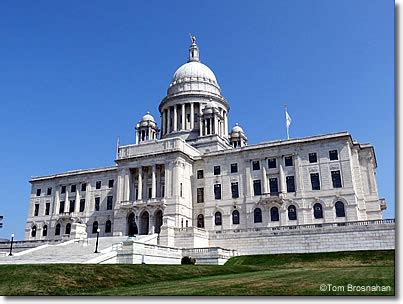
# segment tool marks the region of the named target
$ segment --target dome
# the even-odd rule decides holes
[[[146,113],[148,114],[146,114],[142,117],[141,121],[150,121],[155,122],[155,120],[152,115],[151,116],[149,112]]]
[[[231,133],[238,132],[244,133],[243,129],[240,127],[238,123],[236,123],[236,124],[232,129]]]
[[[210,68],[203,64],[197,61],[191,61],[179,67],[175,73],[171,82],[171,86],[179,82],[186,81],[206,81],[214,84],[218,86],[217,80],[214,74]]]

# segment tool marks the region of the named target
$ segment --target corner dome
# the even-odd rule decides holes
[[[240,127],[238,123],[236,123],[236,125],[232,128],[231,133],[238,132],[244,133],[243,129]]]
[[[142,117],[141,121],[150,121],[155,122],[155,120],[153,116],[148,112]]]

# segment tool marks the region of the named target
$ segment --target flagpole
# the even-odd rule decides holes
[[[286,122],[286,126],[287,140],[288,140],[290,139],[289,134],[289,129],[288,116],[287,105],[285,105]]]

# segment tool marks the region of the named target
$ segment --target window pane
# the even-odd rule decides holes
[[[269,170],[271,168],[276,168],[276,159],[274,158],[270,158],[272,159],[268,159],[268,166]]]
[[[332,181],[334,189],[335,188],[341,188],[342,186],[340,172],[341,171],[337,170],[335,171],[331,171]]]
[[[233,182],[235,183],[231,183],[232,198],[237,198],[239,197],[238,182]]]
[[[220,166],[214,166],[214,175],[220,175]]]
[[[312,163],[316,163],[317,161],[317,154],[315,153],[309,153],[309,162]]]
[[[261,223],[262,221],[262,213],[260,208],[256,208],[254,211],[254,223]]]
[[[76,185],[71,185],[71,192],[76,192]]]
[[[101,181],[97,181],[96,184],[96,189],[101,189]]]
[[[253,161],[252,164],[253,170],[260,170],[260,162],[258,161]]]
[[[293,166],[293,163],[292,156],[289,156],[285,157],[285,166]]]
[[[222,216],[220,212],[216,212],[215,215],[215,225],[222,225]]]
[[[286,179],[287,188],[287,192],[295,192],[295,185],[294,176],[287,176]]]
[[[332,150],[330,151],[329,152],[329,159],[332,160],[338,160],[338,154],[337,150]]]
[[[288,208],[288,216],[289,220],[296,220],[297,218],[296,209],[294,205],[290,205]]]
[[[342,202],[338,201],[335,204],[336,213],[336,217],[345,217],[345,211],[344,204]]]
[[[314,208],[314,216],[316,219],[323,218],[323,214],[322,205],[318,203],[316,203],[313,208]]]
[[[40,196],[41,194],[41,189],[37,189],[36,192],[36,196]]]
[[[234,210],[232,214],[232,218],[233,224],[239,224],[239,211],[235,210]]]
[[[238,168],[237,163],[233,163],[235,164],[231,164],[231,173],[237,173],[238,172]]]
[[[317,173],[312,173],[310,174],[311,180],[312,190],[320,190],[320,185],[319,174]]]
[[[81,185],[81,191],[86,191],[86,185],[88,184],[84,183]]]
[[[259,180],[254,180],[253,183],[254,194],[255,196],[260,195],[261,195],[261,181]]]
[[[273,195],[277,195],[279,192],[278,186],[278,182],[277,178],[269,178],[269,182],[270,194]]]
[[[198,170],[197,173],[197,179],[202,179],[204,174],[202,173],[204,173],[203,170]]]
[[[51,195],[52,193],[52,188],[50,187],[48,188],[47,189],[47,195]]]
[[[215,199],[221,199],[221,184],[216,184],[215,183],[214,188]]]
[[[108,181],[108,186],[109,188],[113,188],[114,184],[114,180],[112,179]]]
[[[277,207],[272,207],[270,210],[271,221],[279,221],[279,212]]]

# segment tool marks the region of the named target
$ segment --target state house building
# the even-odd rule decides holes
[[[221,93],[221,89],[214,74],[209,67],[200,62],[199,49],[193,36],[187,62],[177,69],[167,90],[167,94],[159,104],[160,124],[148,113],[142,117],[135,128],[135,144],[117,145],[115,165],[110,167],[65,172],[31,179],[32,188],[25,231],[25,240],[47,240],[94,237],[99,229],[100,236],[131,236],[157,233],[161,235],[161,244],[176,246],[209,246],[210,236],[229,231],[254,231],[282,226],[294,226],[310,224],[338,223],[342,225],[347,222],[382,219],[382,212],[386,207],[385,201],[379,198],[375,175],[377,165],[373,147],[369,144],[360,144],[345,132],[285,140],[278,140],[248,145],[247,135],[239,124],[228,130],[229,103]]]

